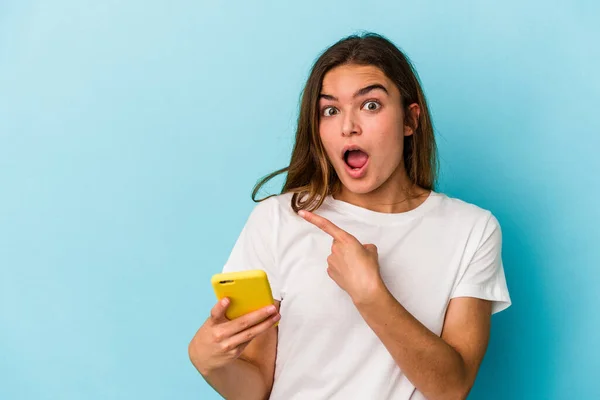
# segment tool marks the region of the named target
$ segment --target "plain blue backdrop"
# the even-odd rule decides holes
[[[220,270],[253,205],[249,193],[258,178],[288,163],[301,88],[318,53],[345,35],[368,29],[389,37],[411,57],[419,73],[432,110],[442,162],[439,190],[492,210],[504,228],[504,263],[514,306],[493,317],[492,340],[470,399],[588,399],[600,397],[599,293],[600,273],[599,229],[600,61],[600,7],[597,2],[490,1],[417,2],[383,1],[222,2],[182,1],[0,1],[0,399],[218,399],[188,361],[187,345],[215,302],[208,278]],[[267,187],[278,191],[281,179]]]

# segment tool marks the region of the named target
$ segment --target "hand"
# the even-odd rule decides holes
[[[229,299],[224,298],[215,305],[211,311],[211,315],[199,329],[188,346],[188,351],[190,359],[199,372],[205,376],[212,371],[223,367],[239,357],[251,340],[271,328],[281,317],[274,305],[263,308],[232,320],[226,318],[225,313],[229,305]]]
[[[327,258],[328,266],[327,273],[338,285],[349,294],[355,303],[366,299],[383,286],[383,282],[379,273],[378,252],[377,247],[373,244],[362,244],[352,235],[338,227],[330,221],[318,215],[305,210],[300,210],[299,215],[328,234],[333,238],[331,253]]]

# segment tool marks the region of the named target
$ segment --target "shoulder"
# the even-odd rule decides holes
[[[288,215],[295,214],[291,206],[292,193],[284,193],[286,194],[273,195],[257,202],[251,212],[250,218],[255,219],[259,219],[263,221],[268,221],[272,223],[279,223],[281,219]]]
[[[495,228],[499,228],[499,222],[491,210],[485,208],[470,202],[442,193],[435,193],[441,197],[439,207],[437,207],[435,214],[441,218],[456,224],[465,225],[483,230],[490,227]]]
[[[285,210],[286,206],[291,210],[291,203],[292,193],[286,193],[284,194],[272,195],[256,203],[253,211],[258,211],[256,212],[262,213],[270,211],[281,211],[281,208]]]

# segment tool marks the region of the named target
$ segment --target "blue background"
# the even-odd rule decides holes
[[[598,2],[501,1],[405,2],[394,1],[210,2],[84,1],[4,1],[0,3],[0,399],[217,399],[188,360],[187,345],[215,302],[208,278],[221,268],[253,205],[249,194],[257,178],[288,164],[300,91],[317,54],[343,36],[362,30],[378,31],[393,41],[413,59],[431,105],[442,160],[441,191],[494,211],[504,231],[504,262],[514,306],[494,317],[490,346],[470,399],[580,399],[600,396],[600,347],[595,339],[600,328],[599,178],[600,34]],[[277,191],[281,178],[267,187]]]

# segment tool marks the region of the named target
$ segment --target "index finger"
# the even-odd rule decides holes
[[[234,319],[226,323],[227,336],[232,336],[254,326],[271,317],[278,314],[278,307],[274,304],[269,306],[256,310]]]
[[[344,241],[353,236],[347,232],[337,226],[333,223],[327,219],[311,212],[305,210],[301,210],[297,213],[306,220],[319,228],[328,234],[336,240]]]

